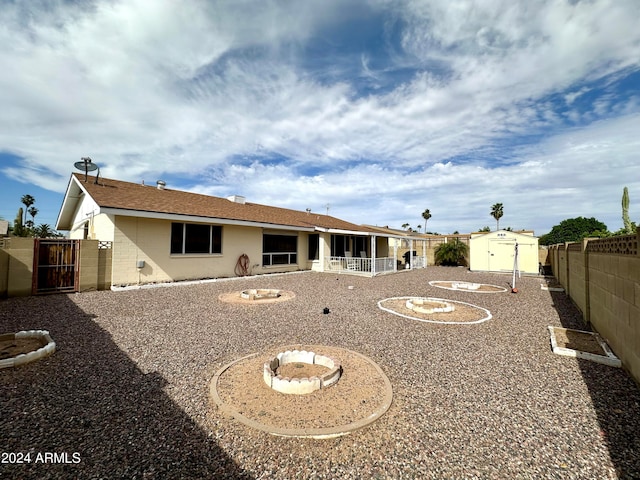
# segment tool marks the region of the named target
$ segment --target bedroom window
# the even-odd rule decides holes
[[[171,241],[170,254],[221,254],[222,234],[222,227],[216,225],[177,223],[172,223],[171,228]]]

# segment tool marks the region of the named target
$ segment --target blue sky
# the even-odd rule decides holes
[[[36,197],[37,223],[54,225],[74,162],[89,155],[107,178],[152,183],[163,178],[169,187],[220,196],[239,194],[253,202],[326,213],[354,222],[400,227],[404,222],[416,227],[425,208],[432,211],[427,230],[444,233],[473,231],[496,223],[489,215],[493,203],[504,203],[503,227],[531,229],[541,236],[565,218],[594,216],[613,230],[620,228],[622,187],[629,187],[631,220],[640,220],[640,1],[544,1],[307,1],[233,2],[130,0],[126,1],[3,2],[0,11],[0,107],[0,216],[12,221],[25,193]]]

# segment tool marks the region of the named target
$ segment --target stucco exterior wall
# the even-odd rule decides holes
[[[209,278],[236,277],[235,269],[240,256],[245,253],[249,258],[250,273],[255,274],[293,271],[307,268],[307,257],[308,243],[307,234],[280,230],[269,231],[269,233],[292,233],[298,235],[297,265],[262,266],[262,228],[227,225],[222,225],[222,254],[170,255],[171,221],[163,220],[116,216],[115,222],[112,264],[112,285],[125,285]],[[144,260],[145,266],[139,270],[136,265],[139,260]]]
[[[69,238],[74,239],[84,239],[84,225],[89,222],[91,228],[91,222],[94,216],[99,211],[99,207],[97,205],[91,198],[86,195],[83,195],[73,215],[72,226],[69,232]],[[109,240],[108,238],[103,240]]]

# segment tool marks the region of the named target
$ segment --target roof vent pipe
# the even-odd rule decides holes
[[[164,190],[166,186],[166,182],[162,180],[159,180],[155,183],[157,183],[157,189],[162,190]]]

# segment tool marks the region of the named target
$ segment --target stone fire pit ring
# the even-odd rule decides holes
[[[263,377],[266,384],[272,389],[285,394],[295,394],[299,395],[311,393],[322,388],[327,388],[335,384],[340,379],[342,372],[342,367],[338,361],[328,356],[317,354],[311,351],[288,350],[280,353],[269,361],[264,364],[263,371]],[[278,369],[284,365],[298,363],[325,366],[327,371],[318,375],[307,377],[287,377],[278,373]]]
[[[273,303],[287,301],[295,298],[295,293],[291,291],[268,288],[261,288],[259,289],[246,289],[241,291],[229,292],[220,294],[218,298],[220,302],[229,303],[252,305],[268,304]]]
[[[3,334],[0,335],[0,353],[11,355],[7,358],[0,357],[0,369],[18,366],[35,361],[52,354],[55,352],[56,345],[49,334],[47,330],[29,330],[15,333]]]

